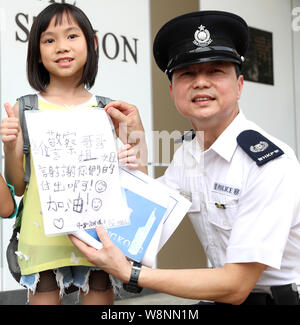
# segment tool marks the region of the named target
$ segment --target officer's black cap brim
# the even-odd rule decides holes
[[[211,62],[230,62],[234,64],[240,65],[242,63],[237,59],[228,57],[220,56],[214,56],[212,57],[196,58],[196,59],[188,61],[185,61],[176,65],[171,69],[170,70],[166,70],[165,72],[170,80],[172,79],[173,72],[176,70],[182,69],[189,66],[202,63]]]

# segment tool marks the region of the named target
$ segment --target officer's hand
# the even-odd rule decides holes
[[[147,173],[148,163],[147,147],[145,133],[143,125],[137,107],[121,101],[113,101],[108,104],[105,108],[106,111],[110,116],[112,120],[117,134],[121,141],[125,144],[129,143],[136,151],[136,156],[138,160],[139,165],[139,169],[145,173]]]
[[[123,253],[110,239],[106,230],[102,226],[96,227],[97,234],[103,246],[103,248],[99,250],[96,249],[87,245],[76,237],[72,235],[68,235],[75,247],[76,247],[84,254],[88,261],[124,282],[128,282],[130,278],[131,270],[132,266]]]
[[[116,133],[123,143],[133,143],[130,140],[130,136],[132,132],[140,132],[140,138],[144,137],[144,130],[143,126],[137,107],[121,101],[113,101],[108,104],[105,108],[106,112],[110,115],[115,127]]]
[[[3,119],[1,125],[0,130],[1,128],[1,137],[4,144],[5,149],[7,150],[11,150],[16,148],[17,139],[20,131],[20,126],[19,119],[16,117],[13,109],[9,103],[5,103],[4,106],[8,117]]]

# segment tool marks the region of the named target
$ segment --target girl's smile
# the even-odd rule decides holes
[[[55,61],[60,67],[67,67],[71,66],[72,63],[74,59],[69,57],[64,57],[62,58],[61,58]]]

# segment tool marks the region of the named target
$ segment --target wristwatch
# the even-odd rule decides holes
[[[141,292],[143,288],[139,287],[138,284],[138,279],[142,265],[143,264],[134,261],[132,267],[132,269],[130,279],[128,283],[123,283],[123,288],[127,291],[133,293],[139,293]]]

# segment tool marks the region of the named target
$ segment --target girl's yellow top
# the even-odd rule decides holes
[[[32,156],[30,160],[31,170],[30,180],[24,194],[24,206],[18,248],[18,259],[22,275],[26,275],[43,271],[45,270],[54,269],[65,266],[73,266],[77,265],[94,266],[83,257],[81,252],[74,247],[68,236],[64,235],[49,237],[45,236],[44,231],[43,219],[41,213],[41,207],[35,171]],[[49,103],[39,95],[38,105],[40,110],[55,110],[83,108],[89,108],[93,106],[97,106],[97,102],[94,95],[88,102],[76,107],[61,106]]]

